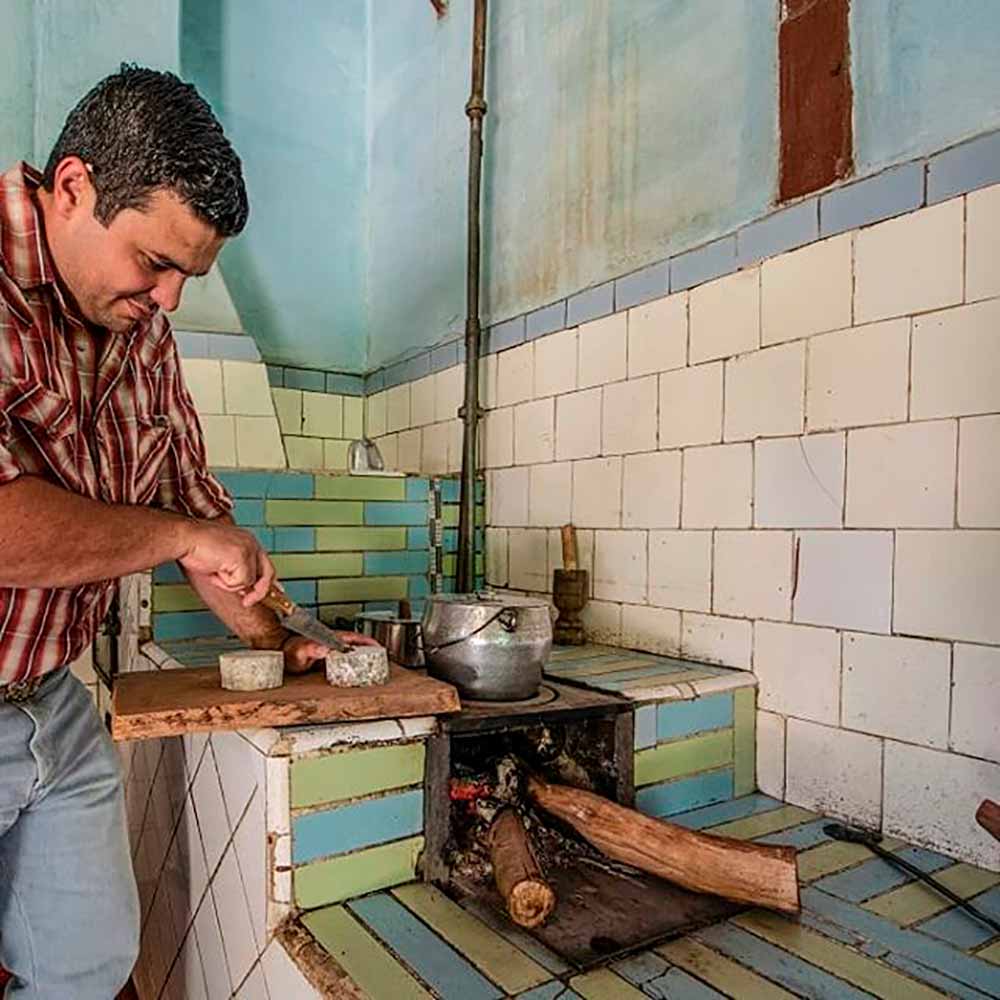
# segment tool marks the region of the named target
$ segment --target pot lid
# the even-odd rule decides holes
[[[542,599],[518,595],[502,595],[486,592],[465,594],[433,594],[428,596],[427,601],[450,605],[494,608],[513,607],[536,608],[549,608],[549,603]]]

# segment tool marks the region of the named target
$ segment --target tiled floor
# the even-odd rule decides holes
[[[487,912],[459,907],[433,888],[411,884],[308,914],[303,922],[374,1000],[436,997],[453,1000],[518,996],[526,1000],[641,1000],[645,997],[690,1000],[798,997],[841,999],[876,996],[901,1000],[949,996],[968,998],[1000,997],[1000,936],[861,846],[832,841],[824,834],[822,817],[756,793],[672,818],[689,827],[798,848],[803,910],[799,922],[757,909],[587,974],[574,974],[559,957]],[[885,840],[885,847],[901,854],[992,915],[1000,919],[1000,876],[897,841]]]

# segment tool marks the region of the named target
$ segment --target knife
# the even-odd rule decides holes
[[[352,647],[343,642],[334,631],[320,621],[313,615],[293,602],[281,589],[277,583],[273,583],[261,603],[276,613],[282,626],[293,632],[343,653],[350,651]]]

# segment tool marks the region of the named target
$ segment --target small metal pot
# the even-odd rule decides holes
[[[469,594],[465,595],[433,595],[427,600],[423,621],[424,652],[429,675],[453,684],[465,698],[491,701],[520,700],[532,697],[537,693],[552,644],[552,621],[548,604],[536,599]]]
[[[384,646],[391,661],[401,666],[410,668],[423,667],[424,663],[421,634],[421,623],[419,619],[394,617],[390,614],[372,613],[358,616],[355,620],[355,631],[371,637]]]

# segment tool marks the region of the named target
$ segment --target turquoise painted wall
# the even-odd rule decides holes
[[[270,361],[354,372],[365,370],[365,255],[367,10],[365,0],[300,0],[293,7],[268,0],[181,0],[181,63],[184,74],[198,85],[213,104],[243,160],[251,202],[251,218],[245,233],[224,249],[220,265],[245,329],[254,336],[263,355]]]
[[[4,170],[19,159],[31,160],[33,155],[34,67],[33,0],[4,0],[2,23],[0,30],[0,170]]]
[[[765,212],[776,182],[776,3],[735,0],[713,6],[711,17],[699,0],[574,0],[505,0],[491,4],[488,73],[484,314],[494,320],[508,318],[713,237]],[[448,17],[438,22],[427,4],[371,0],[369,363],[374,367],[406,350],[427,345],[461,329],[464,315],[464,215],[467,127],[462,109],[469,90],[470,1],[453,0]]]
[[[894,163],[939,150],[962,139],[1000,127],[1000,4],[993,0],[856,0],[851,6],[851,42],[855,96],[856,161],[858,172],[864,174]]]

